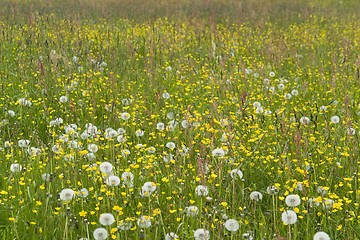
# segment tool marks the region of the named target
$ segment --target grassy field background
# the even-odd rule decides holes
[[[195,1],[152,0],[148,1],[41,0],[27,1],[0,0],[0,235],[2,239],[250,239],[359,239],[359,182],[360,64],[358,1],[253,0]]]

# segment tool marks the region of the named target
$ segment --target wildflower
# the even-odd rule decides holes
[[[255,110],[257,114],[260,114],[264,112],[264,111],[263,107],[257,107],[259,108],[255,108],[257,109]]]
[[[195,216],[197,215],[199,211],[197,206],[191,206],[187,207],[187,215],[190,216]]]
[[[285,87],[286,86],[282,83],[281,82],[278,86],[279,91],[280,90],[283,90]]]
[[[331,209],[333,207],[334,203],[335,202],[331,199],[326,199],[328,200],[325,200],[323,204],[326,209]]]
[[[278,193],[279,190],[278,189],[276,186],[269,186],[268,188],[267,186],[267,191],[269,195],[273,195]]]
[[[356,134],[356,130],[353,128],[348,128],[347,130],[347,134],[351,136],[352,136]]]
[[[299,93],[297,92],[299,91],[295,89],[291,91],[291,93],[293,96],[297,96]]]
[[[98,228],[94,230],[93,235],[95,240],[103,240],[107,239],[108,233],[106,229],[104,228]]]
[[[266,115],[264,116],[269,116],[273,113],[272,112],[271,110],[267,110],[267,112],[266,110],[264,114]]]
[[[30,141],[31,140],[19,140],[18,143],[19,147],[24,148],[25,148],[29,147]]]
[[[157,128],[158,130],[163,131],[165,128],[165,124],[161,122],[159,123],[157,123]]]
[[[113,215],[109,213],[103,213],[105,214],[101,214],[99,220],[100,224],[101,224],[105,226],[109,226],[115,222],[115,219]]]
[[[167,71],[171,71],[173,69],[171,68],[173,67],[169,66],[164,69]]]
[[[297,215],[294,211],[290,210],[288,210],[282,213],[282,219],[283,223],[287,225],[294,224],[296,223],[297,219]]]
[[[208,231],[204,229],[199,229],[195,231],[194,234],[195,240],[208,240],[210,239],[210,235],[209,231]]]
[[[68,100],[69,99],[65,96],[61,96],[59,99],[60,103],[66,103]]]
[[[75,192],[71,189],[63,189],[60,194],[60,199],[64,201],[69,201],[75,196]]]
[[[167,144],[166,142],[166,147],[170,149],[175,149],[176,147],[175,143],[173,142],[168,142]]]
[[[125,134],[126,132],[126,130],[122,128],[119,128],[117,131],[119,135],[121,134]]]
[[[270,72],[269,75],[270,77],[274,77],[275,76],[275,72]]]
[[[10,169],[12,172],[20,172],[22,170],[22,166],[18,163],[13,163],[15,164],[11,164]]]
[[[156,184],[152,182],[147,182],[143,185],[142,190],[142,195],[148,196],[152,194],[156,189]]]
[[[89,144],[88,146],[88,150],[93,153],[96,153],[98,150],[98,146],[95,144]]]
[[[170,94],[168,92],[164,92],[162,95],[163,98],[165,99],[169,99],[170,98]]]
[[[117,141],[120,143],[126,142],[127,138],[127,137],[123,135],[119,135],[117,138]]]
[[[232,232],[236,232],[239,228],[239,222],[234,219],[230,219],[226,221],[224,225],[227,230]]]
[[[270,82],[268,78],[264,78],[266,79],[263,79],[263,83],[266,85],[268,85]]]
[[[299,196],[297,195],[288,195],[285,200],[286,205],[290,207],[294,207],[298,206],[301,202],[301,200]]]
[[[216,149],[212,151],[212,155],[216,157],[224,157],[225,153],[223,149],[221,148],[217,149]]]
[[[106,183],[110,186],[118,186],[120,183],[120,178],[116,176],[111,176],[107,178]]]
[[[130,172],[125,172],[121,175],[121,179],[123,179],[123,186],[126,187],[132,188],[133,186],[134,175]]]
[[[135,133],[136,136],[138,137],[142,137],[144,135],[144,131],[140,129],[138,129]]]
[[[85,198],[87,197],[89,193],[87,189],[86,188],[82,188],[79,192],[80,197]]]
[[[142,216],[138,219],[137,223],[140,229],[141,228],[149,228],[151,225],[151,221],[150,217],[146,216]]]
[[[315,233],[315,234],[313,238],[315,240],[330,240],[330,238],[328,234],[324,232],[319,232]]]
[[[300,118],[300,122],[305,125],[308,125],[306,124],[310,123],[310,119],[308,117],[302,116],[304,117]]]
[[[323,112],[327,111],[327,107],[325,106],[321,106],[320,109],[321,112]]]
[[[319,206],[320,203],[315,199],[317,198],[312,198],[308,199],[309,208],[310,207]]]
[[[106,130],[105,128],[106,138],[107,136],[110,140],[111,139],[115,137],[117,137],[118,133],[117,131],[111,128],[107,128]]]
[[[178,235],[172,232],[168,233],[167,233],[165,237],[165,240],[174,240],[179,239]]]
[[[149,147],[148,149],[148,153],[153,154],[156,152],[156,148],[154,147]]]
[[[51,175],[47,173],[43,173],[45,174],[42,174],[42,180],[45,181],[50,181],[51,179]]]
[[[128,221],[124,220],[126,221],[121,222],[118,227],[120,230],[125,231],[129,230],[132,226],[132,222]]]
[[[95,154],[91,152],[86,154],[87,159],[89,159],[91,161],[95,160],[96,158]]]
[[[254,102],[253,105],[254,108],[260,108],[261,107],[261,103],[257,102]]]
[[[130,119],[131,115],[129,113],[125,112],[120,115],[120,116],[122,120],[126,120]]]
[[[250,199],[256,201],[260,201],[262,198],[263,197],[261,193],[257,191],[254,191],[250,193]]]
[[[106,174],[106,175],[111,173],[113,168],[112,164],[108,162],[103,162],[99,167],[101,172],[105,174]]]
[[[243,172],[241,170],[237,169],[233,169],[230,173],[231,177],[235,179],[237,179],[238,176],[241,180],[243,176]]]
[[[188,121],[187,120],[183,120],[181,123],[182,127],[186,129],[190,127],[190,125]]]
[[[8,110],[8,112],[9,116],[14,117],[15,116],[15,112],[11,110]]]
[[[335,116],[331,117],[331,121],[334,125],[335,124],[339,123],[340,119],[338,116]]]
[[[286,100],[287,100],[291,99],[292,95],[290,93],[286,93],[284,97]]]
[[[27,100],[24,98],[20,98],[19,100],[18,98],[18,103],[23,106],[31,107],[32,103],[28,100]]]
[[[208,190],[207,186],[199,185],[195,188],[195,193],[199,196],[207,196],[208,194]]]

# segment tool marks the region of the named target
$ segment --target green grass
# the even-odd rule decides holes
[[[313,239],[314,233],[324,231],[333,239],[357,239],[360,233],[358,209],[359,199],[358,181],[359,149],[359,21],[356,15],[357,1],[224,1],[92,1],[88,0],[38,1],[1,1],[0,6],[0,116],[0,235],[2,239],[93,239],[95,229],[105,227],[111,239],[165,239],[166,234],[173,232],[181,239],[195,239],[194,231],[205,228],[213,239],[243,239],[247,234],[257,239]],[[288,210],[295,210],[298,218],[294,225],[284,225],[281,215]],[[104,213],[112,213],[116,220],[109,226],[103,226],[99,218]],[[225,228],[227,219],[235,219],[239,224],[239,230],[231,232]],[[289,207],[285,199],[290,195],[300,196],[301,204]],[[68,202],[60,195],[63,189],[75,190],[75,197]],[[107,182],[110,174],[122,178],[119,186],[109,186]],[[133,186],[123,185],[125,171],[134,174]],[[157,190],[144,195],[142,189],[146,182],[153,182]],[[99,166],[108,161],[113,167],[111,174],[104,173]],[[139,221],[142,216],[150,217],[151,226],[145,229]],[[207,187],[207,196],[198,196],[195,189],[200,185]],[[230,172],[241,169],[243,177],[232,178]],[[258,202],[250,197],[255,190],[263,195]],[[99,150],[90,156],[89,144],[96,144]],[[93,130],[84,138],[90,124],[96,125],[98,132]],[[19,146],[19,140],[30,140],[28,148]],[[213,150],[224,149],[224,157],[215,156]],[[272,196],[266,189],[275,185],[278,191]],[[83,187],[90,193],[86,198],[80,197]],[[16,162],[22,166],[20,172],[12,171]],[[192,206],[198,207],[194,216],[187,209]],[[340,123],[332,123],[332,116],[340,117]],[[136,136],[136,130],[144,130],[144,137]],[[166,144],[172,141],[177,148],[171,150]],[[122,119],[122,113],[130,113],[129,120]],[[126,135],[126,141],[118,141],[118,135]],[[308,117],[310,122],[304,125],[302,117]],[[165,123],[164,130],[158,128],[157,123]],[[110,138],[111,128],[118,132]],[[66,102],[59,101],[62,96],[68,97]],[[131,227],[124,231],[124,226],[130,223]],[[292,94],[290,99],[284,98],[287,93]],[[353,127],[355,135],[347,133]],[[119,133],[122,127],[127,133]]]

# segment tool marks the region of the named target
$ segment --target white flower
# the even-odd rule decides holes
[[[154,147],[149,147],[148,149],[148,153],[153,154],[156,152],[156,148]]]
[[[328,234],[324,232],[318,232],[314,235],[313,240],[330,240],[330,238]]]
[[[93,235],[95,240],[103,240],[107,239],[108,233],[106,229],[104,228],[98,228],[94,230]]]
[[[22,170],[22,166],[18,163],[13,163],[15,164],[11,164],[10,169],[12,172],[20,172]]]
[[[316,198],[312,198],[308,199],[309,208],[310,207],[319,206],[320,203],[318,202]]]
[[[11,110],[9,110],[8,113],[11,117],[14,117],[15,116],[15,112]]]
[[[250,193],[250,199],[256,201],[260,201],[262,198],[263,197],[261,193],[257,191],[254,191]]]
[[[106,183],[110,186],[118,186],[120,183],[120,178],[116,176],[111,176],[107,178]]]
[[[60,194],[60,199],[64,201],[70,201],[75,196],[75,192],[71,189],[63,189]]]
[[[338,116],[335,116],[331,117],[331,121],[334,125],[335,124],[339,123],[340,119]]]
[[[120,143],[126,142],[127,138],[125,135],[120,135],[117,137],[117,141]]]
[[[157,129],[161,131],[165,129],[165,124],[161,122],[159,123],[157,123]]]
[[[109,226],[115,222],[115,219],[113,215],[109,213],[103,213],[105,214],[101,214],[99,220],[100,224],[101,224],[105,226]]]
[[[65,96],[61,96],[59,99],[60,103],[66,103],[68,100],[69,99]]]
[[[195,188],[195,193],[199,196],[207,196],[208,194],[208,190],[207,186],[199,185]]]
[[[110,139],[117,137],[118,133],[117,131],[111,128],[107,128],[106,130],[105,128],[106,137]]]
[[[123,186],[126,187],[132,188],[133,186],[134,175],[130,172],[125,172],[121,175],[121,179],[123,180]]]
[[[327,209],[331,209],[333,207],[334,201],[332,199],[328,199],[323,202],[325,203],[323,203],[325,208]]]
[[[298,94],[298,90],[295,89],[291,91],[291,93],[293,96],[297,96]]]
[[[187,207],[187,215],[190,216],[195,216],[197,215],[199,211],[197,206],[191,206]]]
[[[181,123],[182,127],[186,129],[190,127],[190,125],[188,121],[187,120],[183,120]]]
[[[31,140],[19,140],[18,143],[19,147],[24,148],[25,148],[29,147],[30,141]]]
[[[266,115],[264,116],[269,116],[273,113],[272,112],[271,110],[267,110],[267,112],[266,110],[264,114]]]
[[[142,194],[145,196],[150,196],[156,189],[156,184],[153,182],[147,182],[143,185],[142,190]]]
[[[177,240],[175,239],[179,240],[179,239],[178,235],[172,232],[168,233],[167,233],[165,237],[165,240]]]
[[[135,135],[138,137],[142,137],[144,135],[144,131],[140,129],[138,129],[137,131],[136,129]]]
[[[208,231],[204,229],[199,229],[195,231],[194,234],[195,240],[208,240],[210,239],[210,235],[209,231]]]
[[[170,94],[168,92],[164,92],[162,95],[163,98],[165,99],[169,99],[170,98]]]
[[[45,181],[50,181],[51,179],[51,175],[47,173],[43,173],[45,174],[42,174],[42,180]]]
[[[323,112],[327,111],[327,107],[325,106],[321,106],[320,109],[321,112]]]
[[[137,223],[140,229],[141,228],[147,228],[151,226],[151,221],[150,217],[146,216],[141,216],[137,221]]]
[[[261,107],[261,103],[257,102],[254,102],[253,105],[254,108],[258,108]]]
[[[89,144],[88,146],[88,150],[93,153],[96,153],[98,150],[98,146],[95,144]]]
[[[225,153],[223,149],[221,148],[217,149],[216,149],[212,151],[212,155],[216,157],[224,157]]]
[[[264,111],[263,107],[257,107],[259,108],[255,108],[257,109],[255,110],[257,114],[260,114],[264,112]]]
[[[168,142],[167,144],[166,142],[166,147],[170,149],[175,149],[176,147],[175,143],[173,142]]]
[[[127,133],[126,132],[126,130],[122,128],[119,128],[117,131],[119,135]]]
[[[121,119],[126,120],[130,119],[131,115],[129,113],[125,112],[120,115]]]
[[[301,200],[299,196],[298,195],[294,195],[295,194],[291,195],[288,195],[285,200],[286,205],[290,207],[294,207],[298,206],[301,202]]]
[[[280,90],[283,90],[285,87],[286,86],[282,83],[281,82],[278,86],[279,91]]]
[[[18,103],[23,106],[26,106],[31,107],[32,103],[28,100],[27,100],[24,98],[20,98],[19,100],[18,98]]]
[[[300,121],[301,123],[306,125],[306,124],[310,123],[310,119],[308,117],[302,116],[304,117],[300,118]]]
[[[87,189],[86,188],[82,188],[78,193],[80,197],[85,198],[87,197],[89,193]]]
[[[230,219],[226,221],[224,225],[227,230],[233,232],[237,231],[239,228],[239,222],[236,220],[234,219]]]
[[[290,93],[286,93],[284,97],[286,100],[287,100],[291,99],[292,95]]]
[[[296,223],[297,219],[297,215],[294,211],[290,210],[288,210],[282,213],[282,219],[283,223],[287,225],[294,224]]]
[[[275,76],[275,72],[270,72],[269,75],[270,77],[274,77]]]
[[[97,159],[96,158],[95,154],[91,152],[89,153],[87,153],[86,156],[90,161]]]
[[[107,162],[103,162],[99,167],[101,172],[105,174],[110,174],[112,171],[113,167],[111,163]]]
[[[243,176],[243,172],[241,170],[237,169],[232,169],[230,173],[231,177],[237,179],[238,176],[240,178],[241,180]]]
[[[347,134],[352,136],[356,134],[356,130],[353,128],[348,128],[347,130]]]
[[[268,194],[272,195],[277,194],[279,190],[278,189],[276,186],[270,186],[266,188],[268,189],[267,190]]]

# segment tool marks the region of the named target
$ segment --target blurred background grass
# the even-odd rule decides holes
[[[159,18],[167,17],[172,20],[181,19],[181,20],[192,19],[206,19],[210,22],[220,22],[227,21],[235,23],[250,22],[257,24],[264,22],[264,20],[286,24],[288,22],[301,21],[311,16],[328,17],[337,17],[341,18],[358,14],[360,5],[360,0],[320,0],[316,1],[310,0],[100,0],[1,0],[0,3],[0,19],[9,21],[26,22],[30,21],[34,15],[54,14],[57,19],[79,19],[95,20],[100,19],[115,20],[119,18],[125,18],[139,22],[150,21]]]

